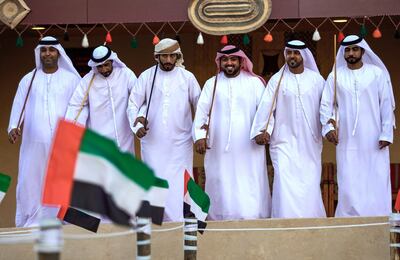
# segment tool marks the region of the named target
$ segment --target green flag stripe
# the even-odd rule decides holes
[[[188,191],[191,198],[202,210],[203,212],[208,213],[210,205],[210,200],[207,194],[196,184],[192,178],[191,177],[187,184],[188,186]]]
[[[0,173],[0,191],[5,193],[6,192],[7,192],[10,185],[11,179],[11,177],[2,173]]]
[[[156,177],[155,176],[154,186],[156,186],[162,188],[167,188],[165,189],[169,188],[169,184],[167,180]]]
[[[111,163],[123,174],[128,178],[144,189],[147,190],[154,184],[155,178],[153,171],[146,165],[142,162],[134,158],[132,154],[120,152],[118,148],[113,141],[102,136],[90,130],[86,130],[83,136],[80,148],[80,151],[94,155],[102,157],[107,160]]]

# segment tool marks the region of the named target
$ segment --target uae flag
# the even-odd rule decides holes
[[[84,212],[81,210],[70,207],[61,206],[57,216],[60,220],[70,223],[85,229],[96,233],[98,229],[100,223],[100,219],[96,217]]]
[[[167,180],[156,177],[154,184],[146,195],[142,202],[141,206],[138,211],[137,214],[138,217],[147,218],[151,218],[153,224],[162,225],[163,218],[165,205],[168,192],[169,185]]]
[[[198,229],[206,229],[206,222],[205,222],[210,206],[210,200],[208,195],[202,190],[200,186],[198,186],[190,175],[187,170],[185,170],[184,179],[184,217],[195,217],[198,221]],[[201,230],[200,233],[202,233],[205,231]]]
[[[112,140],[106,138],[88,129],[83,128],[67,121],[60,121],[54,138],[46,175],[42,202],[47,205],[69,206],[104,215],[117,224],[131,226],[131,218],[134,218],[143,198],[154,183],[155,179],[153,171],[143,163],[135,159],[131,154],[121,152]]]
[[[11,177],[2,173],[0,173],[0,203],[1,203],[5,195],[9,188],[11,181]]]

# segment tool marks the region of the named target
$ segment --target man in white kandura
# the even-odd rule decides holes
[[[137,79],[135,75],[118,57],[116,53],[106,46],[98,46],[93,52],[88,64],[92,69],[80,82],[73,95],[69,103],[67,112],[66,119],[75,121],[115,141],[121,150],[134,153],[134,143],[133,136],[126,113],[130,93]]]
[[[233,45],[229,45],[217,52],[216,62],[218,70],[218,74],[207,81],[204,86],[198,104],[194,124],[194,136],[196,151],[205,155],[204,161],[206,177],[205,188],[210,197],[211,203],[208,217],[213,220],[251,219],[266,218],[270,216],[271,199],[266,166],[265,146],[260,146],[249,138],[252,123],[263,93],[265,84],[264,80],[255,75],[252,70],[253,65],[243,51]]]
[[[164,216],[164,221],[183,221],[183,213],[184,175],[186,169],[192,176],[193,160],[193,144],[191,136],[192,122],[192,108],[195,109],[201,91],[198,82],[192,73],[184,69],[183,62],[183,57],[178,41],[167,38],[160,41],[155,47],[154,55],[157,65],[153,66],[142,73],[139,77],[136,84],[131,93],[127,112],[132,130],[141,141],[141,155],[144,162],[154,169],[157,176],[168,181],[169,187]]]
[[[319,115],[320,101],[324,84],[324,80],[320,74],[313,56],[311,52],[302,41],[295,40],[287,42],[284,52],[286,63],[270,80],[264,93],[253,123],[251,137],[255,139],[258,144],[263,145],[270,143],[270,154],[274,170],[274,178],[272,200],[272,218],[294,218],[305,217],[309,218],[326,217],[320,189],[321,173],[321,160],[322,144],[321,125],[319,121]]]
[[[391,201],[390,167],[389,146],[393,141],[394,111],[395,106],[392,87],[389,74],[384,64],[363,39],[358,36],[350,35],[343,40],[336,56],[337,69],[336,78],[334,71],[329,75],[324,89],[321,102],[320,117],[323,128],[323,134],[328,140],[336,145],[336,152],[338,187],[338,204],[335,215],[339,217],[358,216],[373,216],[388,215],[392,212]]]
[[[47,160],[51,142],[59,119],[64,117],[68,103],[80,79],[79,75],[63,48],[55,37],[48,36],[41,39],[35,50],[35,57],[36,69],[25,75],[20,82],[13,103],[8,130],[9,140],[14,145],[22,134],[22,143],[20,149],[18,182],[16,196],[17,194],[16,227],[22,227],[37,226],[41,218],[55,218],[59,208],[41,206],[42,181],[46,170]]]

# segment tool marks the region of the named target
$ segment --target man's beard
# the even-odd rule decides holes
[[[58,63],[58,59],[48,58],[44,58],[42,59],[41,60],[41,61],[44,67],[51,68],[55,67],[55,65],[56,67]]]
[[[101,76],[107,77],[111,75],[112,71],[108,71],[109,72],[100,73],[103,75]]]
[[[302,63],[303,62],[298,62],[293,59],[292,59],[287,62],[287,63],[289,67],[295,69],[293,68],[298,68]]]
[[[161,66],[164,71],[172,71],[174,69],[175,65],[176,64],[168,63],[161,63],[160,61],[160,64]]]
[[[361,57],[358,58],[353,56],[352,56],[345,58],[346,62],[350,64],[354,64],[358,63],[361,59]]]
[[[226,75],[232,76],[237,75],[240,70],[240,69],[239,65],[238,67],[232,66],[227,66],[229,67],[224,67],[223,70]]]

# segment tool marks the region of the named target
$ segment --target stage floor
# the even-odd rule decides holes
[[[198,259],[289,259],[330,259],[335,260],[364,259],[389,259],[390,255],[389,242],[390,237],[388,219],[387,217],[373,217],[369,218],[337,218],[315,219],[271,219],[261,220],[209,222],[207,228],[210,230],[198,236]],[[71,225],[63,226],[65,237],[61,259],[135,259],[136,253],[136,234],[130,234],[103,238],[99,237],[108,233],[122,232],[128,230],[109,224],[102,224],[97,235],[91,233]],[[161,227],[153,226],[152,241],[152,259],[183,259],[183,230],[179,227],[183,223],[166,223]],[[32,242],[21,244],[1,244],[4,239],[4,232],[24,230],[13,228],[0,230],[0,259],[35,259]],[[90,236],[90,238],[83,238],[72,234]],[[173,230],[164,229],[178,227]]]

